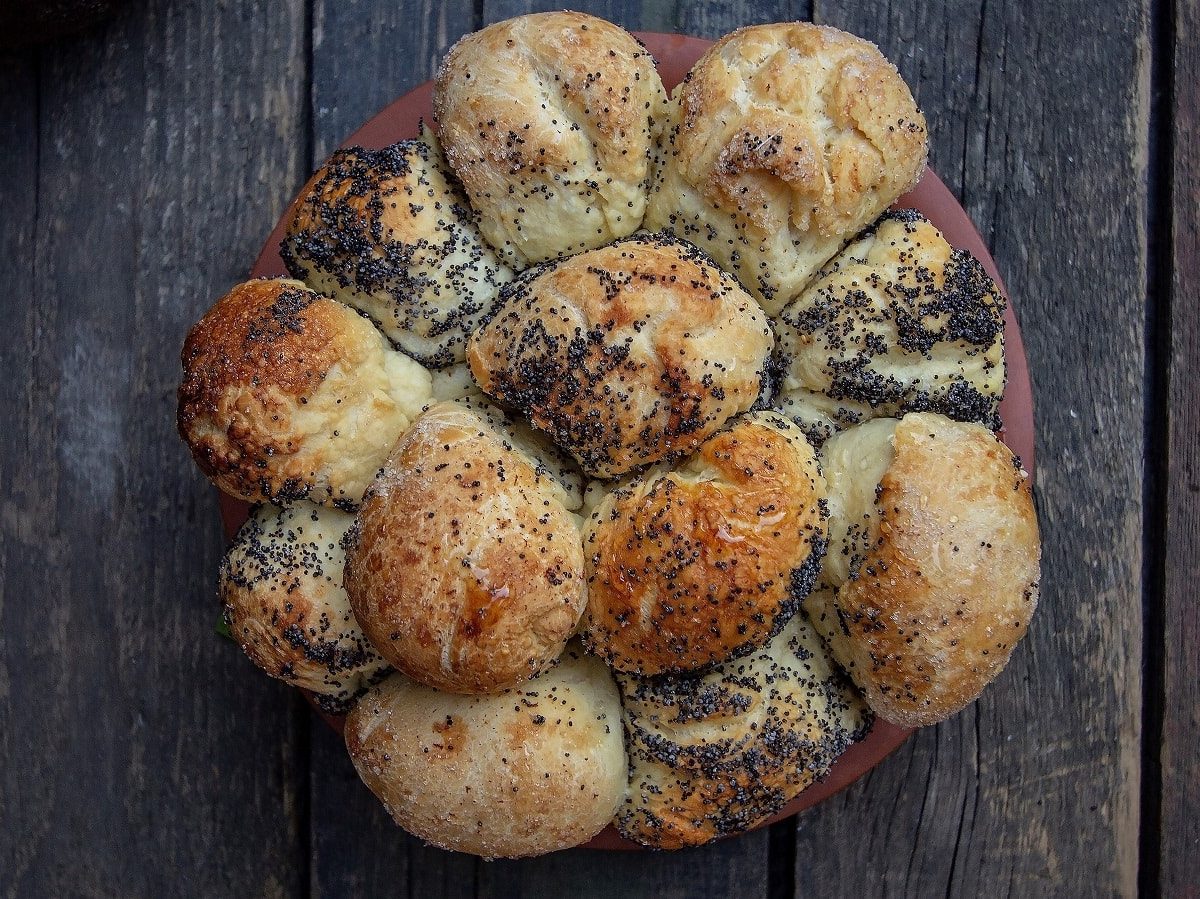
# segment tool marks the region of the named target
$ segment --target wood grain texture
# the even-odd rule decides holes
[[[32,833],[34,841],[0,840],[0,895],[15,894],[19,882],[28,876],[39,852],[38,839],[45,807],[39,777],[48,775],[57,758],[21,762],[25,741],[22,730],[37,703],[13,695],[28,677],[22,669],[38,664],[37,656],[27,655],[19,642],[38,622],[23,601],[30,572],[19,563],[19,541],[31,542],[40,538],[41,497],[30,487],[22,498],[12,481],[19,470],[30,471],[29,445],[38,435],[7,427],[0,430],[0,453],[5,462],[0,471],[0,612],[0,834]],[[38,130],[37,57],[35,51],[7,51],[0,56],[0,157],[6,161],[0,176],[0,279],[11,297],[31,298],[35,293],[34,245],[37,228]],[[0,373],[20,389],[0,391],[0,413],[5,420],[33,425],[26,411],[34,401],[31,371],[41,317],[33,304],[24,299],[18,304],[10,301],[4,305],[10,338],[0,343]]]
[[[473,0],[421,0],[415,3],[390,3],[373,0],[313,0],[312,63],[313,165],[326,158],[346,137],[389,102],[432,77],[442,56],[453,42],[476,26]]]
[[[295,185],[299,174],[293,149],[303,115],[296,86],[303,84],[301,7],[278,3],[263,11],[165,4],[133,4],[109,25],[37,50],[36,88],[26,72],[0,82],[1,105],[23,123],[18,136],[5,129],[3,206],[6,288],[0,479],[0,567],[5,665],[0,690],[0,806],[5,837],[0,866],[0,893],[8,895],[281,895],[295,892],[299,835],[294,693],[255,676],[233,648],[214,638],[214,571],[221,548],[215,497],[173,434],[174,393],[179,377],[177,348],[189,323],[243,270],[264,230],[283,210],[270,185]]]
[[[534,859],[496,862],[481,865],[477,895],[483,899],[540,899],[547,896],[610,897],[625,899],[701,899],[705,897],[738,897],[744,899],[768,896],[768,850],[765,830],[706,846],[672,853],[652,852],[602,852],[590,850],[572,850]]]
[[[1160,140],[1170,140],[1174,161],[1170,186],[1172,231],[1170,300],[1169,425],[1164,616],[1161,768],[1160,875],[1162,896],[1200,896],[1200,878],[1195,861],[1200,853],[1200,751],[1200,612],[1196,601],[1200,570],[1200,402],[1195,386],[1200,371],[1200,189],[1200,2],[1179,0],[1174,28],[1175,46],[1159,49],[1170,54],[1174,65],[1173,136],[1161,135]]]
[[[981,230],[1012,291],[1027,343],[1035,391],[1039,462],[1037,499],[1044,540],[1042,601],[1029,636],[1006,671],[978,703],[939,727],[924,730],[862,782],[798,822],[796,895],[1047,894],[1132,895],[1137,873],[1140,708],[1143,305],[1146,264],[1146,9],[1125,4],[950,2],[932,5],[880,1],[862,4],[816,3],[815,18],[875,39],[912,85],[932,125],[932,165],[958,194]],[[851,854],[821,852],[829,843],[853,847]]]
[[[316,165],[382,106],[432,77],[443,53],[458,37],[476,27],[473,2],[398,4],[358,0],[316,0],[313,10],[311,167]],[[341,740],[313,715],[310,754],[310,816],[311,870],[309,888],[314,897],[351,896],[473,896],[475,887],[477,859],[427,847],[395,825],[355,773]],[[285,204],[292,196],[280,190],[278,200]]]

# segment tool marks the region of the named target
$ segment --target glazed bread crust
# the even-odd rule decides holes
[[[345,555],[340,542],[354,519],[348,513],[302,501],[283,509],[265,504],[254,511],[239,531],[220,564],[219,590],[229,631],[250,659],[268,674],[314,693],[323,709],[335,713],[344,711],[358,694],[387,670],[387,665],[371,645],[356,622],[342,584]]]
[[[596,247],[633,233],[642,223],[656,140],[667,98],[651,54],[626,31],[604,20],[576,12],[549,12],[516,17],[461,38],[444,58],[435,82],[434,113],[449,164],[462,182],[474,208],[479,211],[481,231],[508,264],[516,268]]]
[[[513,276],[479,234],[474,213],[452,178],[433,136],[427,130],[421,139],[404,141],[376,151],[357,147],[337,150],[310,179],[288,215],[288,228],[280,253],[290,273],[316,290],[359,309],[372,318],[395,345],[424,364],[439,368],[464,361],[467,336],[490,310],[501,286]]]
[[[289,279],[260,279],[239,284],[213,306],[188,334],[182,353],[183,377],[178,396],[178,429],[202,471],[226,493],[253,502],[267,501],[282,504],[305,498],[327,505],[353,508],[396,441],[430,396],[430,375],[421,365],[390,348],[380,332],[358,312]]]
[[[938,230],[914,209],[889,212],[833,259],[820,275],[774,322],[784,366],[779,408],[799,423],[816,444],[848,426],[876,417],[896,417],[912,411],[936,412],[959,421],[977,421],[996,431],[1000,426],[998,407],[1005,385],[1003,338],[1005,302],[996,285],[970,253],[952,248]]]
[[[531,270],[504,289],[498,314],[471,337],[467,360],[482,390],[521,411],[579,461],[587,474],[608,479],[640,466],[689,454],[734,415],[749,408],[759,396],[762,372],[774,341],[769,324],[754,300],[691,245],[664,235],[641,235]]]
[[[1040,543],[1028,476],[1011,452],[981,425],[955,422],[932,413],[913,413],[899,421],[880,419],[836,435],[821,452],[830,488],[830,552],[823,576],[827,588],[813,593],[805,603],[806,611],[880,717],[904,727],[926,726],[945,719],[973,701],[1004,668],[1016,643],[1024,636],[1038,599]],[[878,491],[860,484],[879,472]]]
[[[866,731],[870,716],[859,694],[832,663],[818,636],[799,615],[766,645],[748,657],[724,663],[701,677],[672,676],[641,678],[617,674],[624,710],[630,770],[630,790],[615,820],[622,835],[654,848],[673,849],[706,843],[719,837],[747,831],[771,816],[814,781],[824,777],[837,757]]]
[[[926,125],[908,88],[893,65],[871,43],[833,28],[801,22],[747,27],[725,36],[703,55],[673,95],[670,127],[662,167],[652,190],[646,218],[648,229],[669,229],[700,246],[737,277],[772,316],[796,297],[822,264],[917,181],[926,163]]]
[[[582,630],[587,647],[618,670],[643,675],[698,670],[754,651],[782,628],[814,585],[825,547],[825,485],[814,450],[797,427],[779,416],[759,411],[708,439],[691,459],[673,471],[653,473],[607,495],[590,520],[584,535],[589,597]]]
[[[575,628],[586,601],[582,549],[575,519],[564,505],[564,489],[487,416],[462,404],[444,401],[422,414],[402,439],[369,490],[347,542],[345,583],[355,614],[371,642],[391,665],[423,684],[452,692],[485,693],[505,689],[529,678],[554,662]]]
[[[520,688],[485,696],[461,696],[430,689],[396,674],[365,695],[346,720],[345,737],[350,756],[362,779],[402,827],[436,846],[489,858],[531,856],[575,846],[594,836],[608,824],[627,790],[627,766],[622,737],[620,701],[612,678],[601,662],[569,646],[559,663]]]

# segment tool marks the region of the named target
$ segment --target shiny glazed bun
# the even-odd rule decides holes
[[[878,419],[840,433],[826,443],[821,454],[830,494],[830,547],[822,577],[825,589],[813,592],[805,603],[806,612],[880,717],[902,726],[923,726],[943,720],[973,701],[1003,669],[1016,643],[1024,636],[1038,598],[1040,544],[1029,480],[1010,450],[982,425],[958,423],[936,414],[913,413],[900,420]]]
[[[483,693],[506,689],[534,675],[556,659],[578,622],[586,598],[581,544],[575,520],[564,503],[571,498],[550,472],[500,427],[500,420],[460,403],[443,402],[423,413],[401,440],[369,490],[348,539],[345,583],[355,614],[372,643],[389,663],[423,684],[454,692]]]
[[[498,313],[471,338],[467,356],[474,376],[485,392],[520,410],[578,460],[588,475],[612,478],[645,464],[686,455],[734,415],[749,408],[757,398],[773,337],[766,319],[752,298],[691,245],[665,235],[641,235],[531,270],[504,288]]]
[[[1000,425],[998,406],[1004,389],[1003,318],[1005,303],[996,285],[970,253],[952,248],[937,229],[914,209],[888,213],[836,257],[809,288],[785,309],[775,323],[784,370],[779,408],[797,421],[818,444],[836,431],[870,418],[901,415],[910,411],[934,411],[960,421],[977,421],[996,431]]]
[[[559,663],[520,688],[484,696],[462,696],[434,690],[396,674],[363,697],[346,720],[345,736],[349,753],[362,779],[402,827],[436,846],[491,858],[531,856],[575,846],[591,838],[608,824],[627,790],[627,765],[622,736],[620,700],[610,675],[600,662],[569,646]]]
[[[843,244],[916,183],[926,163],[926,126],[909,90],[896,69],[870,42],[830,27],[800,22],[746,27],[724,37],[704,54],[672,96],[673,123],[647,211],[646,228],[671,230],[709,252],[774,314],[800,293],[812,276]]]
[[[593,514],[584,535],[589,597],[582,630],[586,644],[617,670],[645,675],[696,670],[751,652],[782,628],[814,585],[825,548],[825,484],[811,446],[797,427],[776,414],[759,412],[736,421],[732,427],[709,438],[694,456],[674,471],[655,471],[607,495]]]
[[[489,26],[458,41],[444,58],[435,83],[434,112],[449,164],[462,182],[474,208],[480,212],[480,230],[511,266],[519,267],[600,246],[635,232],[643,218],[655,144],[667,99],[651,54],[618,25],[576,12],[549,12],[521,16]]]
[[[630,769],[630,789],[615,821],[622,835],[651,847],[669,849],[702,844],[717,838],[746,831],[770,817],[813,782],[824,777],[837,757],[866,731],[869,715],[857,691],[833,665],[817,635],[799,615],[766,645],[748,657],[724,663],[701,677],[667,675],[648,679],[616,674],[622,695]]]
[[[513,276],[484,242],[465,197],[452,180],[434,136],[426,131],[420,140],[408,140],[377,150],[354,147],[336,150],[304,187],[288,216],[288,230],[280,251],[290,273],[316,290],[355,307],[370,316],[399,348],[428,366],[441,367],[464,360],[466,338],[495,302],[499,286]]]
[[[250,501],[269,501],[283,504],[304,498],[329,505],[354,507],[397,439],[430,397],[430,375],[420,364],[391,349],[379,331],[358,312],[286,278],[243,282],[218,301],[189,333],[182,352],[183,378],[179,391],[178,428],[200,468],[226,493]]]
[[[348,513],[301,501],[285,509],[264,505],[256,509],[239,531],[220,567],[219,588],[230,633],[256,665],[268,674],[315,693],[323,709],[340,712],[363,689],[386,670],[386,663],[370,645],[354,617],[341,582],[345,555],[340,542],[354,518]]]

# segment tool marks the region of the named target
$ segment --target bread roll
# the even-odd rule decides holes
[[[408,140],[377,150],[354,147],[337,150],[314,174],[291,209],[281,255],[290,273],[316,290],[355,307],[371,317],[395,345],[424,364],[439,368],[464,360],[466,338],[493,305],[500,285],[513,277],[482,238],[467,200],[451,177],[433,135],[426,131],[421,140]]]
[[[849,239],[916,183],[926,163],[925,121],[896,68],[869,42],[833,28],[803,22],[745,27],[721,39],[700,59],[673,95],[668,143],[647,211],[646,228],[671,230],[706,250],[774,315],[798,294],[818,269]]]
[[[253,502],[264,501],[285,504],[301,499],[347,508],[354,508],[395,442],[430,397],[430,374],[419,363],[391,349],[379,331],[359,313],[290,279],[261,279],[238,285],[214,305],[188,335],[182,352],[183,378],[179,391],[178,426],[198,465],[225,493]]]
[[[536,855],[574,846],[591,838],[609,823],[626,790],[627,772],[617,691],[603,664],[570,647],[557,665],[520,688],[486,696],[453,695],[419,685],[397,673],[362,698],[346,720],[345,736],[351,759],[365,783],[382,801],[398,825],[436,846],[491,858]]]
[[[268,674],[315,693],[325,711],[342,712],[355,696],[386,671],[387,665],[370,644],[353,616],[342,582],[345,555],[340,542],[354,519],[347,513],[302,501],[283,509],[264,504],[254,511],[239,531],[221,563],[219,587],[229,631],[253,662]]]
[[[839,254],[812,285],[783,311],[775,323],[784,370],[779,404],[818,444],[836,431],[874,417],[903,415],[907,411],[933,411],[960,421],[977,421],[996,431],[1001,426],[997,410],[1004,389],[1003,318],[1005,303],[995,284],[972,254],[951,247],[938,230],[914,209],[886,213],[874,226]]]
[[[943,720],[969,704],[1003,669],[1016,643],[1024,636],[1038,599],[1040,543],[1028,476],[1012,453],[981,425],[955,422],[934,413],[913,413],[900,420],[878,419],[838,434],[827,442],[821,454],[830,492],[830,550],[822,576],[827,588],[813,593],[805,603],[807,613],[882,719],[914,728]]]
[[[751,829],[781,809],[811,783],[822,778],[845,749],[865,733],[870,716],[857,692],[833,665],[819,639],[802,616],[797,616],[763,648],[745,658],[725,663],[701,677],[665,676],[645,678],[616,674],[622,695],[630,769],[630,790],[615,822],[623,836],[656,848],[671,849],[703,843]]]
[[[626,31],[604,20],[576,12],[549,12],[519,16],[461,38],[444,58],[435,83],[434,112],[450,166],[460,178],[480,219],[481,231],[508,263],[516,268],[603,245],[634,232],[641,223],[666,96],[651,54]]]
[[[814,585],[825,548],[825,487],[814,450],[796,426],[774,414],[759,411],[708,439],[691,459],[674,471],[656,471],[607,496],[593,515],[584,536],[589,597],[582,630],[586,644],[617,670],[645,675],[695,670],[752,652],[782,628]]]
[[[733,416],[754,404],[773,339],[767,320],[750,297],[692,246],[668,236],[642,235],[532,270],[504,289],[499,313],[472,336],[467,355],[474,375],[485,392],[519,409],[577,459],[589,475],[612,478],[642,465],[689,454]]]
[[[416,681],[440,689],[465,693],[496,692],[528,679],[551,663],[561,652],[578,621],[586,599],[582,549],[575,521],[563,502],[570,497],[552,476],[485,415],[461,403],[439,403],[420,416],[403,438],[369,490],[347,542],[345,582],[355,614],[369,638],[386,660]]]

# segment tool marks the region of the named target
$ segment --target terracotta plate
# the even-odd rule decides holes
[[[1006,360],[1009,380],[1000,409],[1006,427],[1000,436],[1023,460],[1026,470],[1034,472],[1034,432],[1031,387],[1022,340],[1010,300],[1005,321]],[[897,206],[917,208],[940,229],[952,245],[969,250],[979,258],[990,275],[1004,289],[997,268],[970,219],[938,176],[928,168],[918,186],[898,201]],[[864,740],[850,748],[833,767],[827,779],[806,790],[770,821],[786,818],[825,799],[865,774],[897,748],[912,732],[878,721]],[[417,135],[419,121],[432,119],[432,83],[427,82],[390,104],[346,140],[343,144],[379,148]],[[676,85],[712,41],[679,35],[638,33],[658,61],[658,67],[668,91]],[[253,268],[252,276],[287,275],[278,251],[286,223],[281,220],[266,242]],[[247,504],[221,495],[221,509],[227,536],[231,538],[247,516]],[[611,826],[585,846],[600,849],[635,849],[642,848],[621,838]],[[326,717],[331,725],[340,731],[343,721]]]

